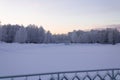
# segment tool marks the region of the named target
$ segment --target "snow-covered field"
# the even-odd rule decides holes
[[[14,43],[10,44],[4,43],[0,43],[0,76],[7,75],[11,75],[26,74],[37,73],[50,72],[63,71],[82,70],[96,69],[113,68],[120,68],[120,44],[115,45],[105,44],[72,44],[68,45],[62,44],[20,44]]]

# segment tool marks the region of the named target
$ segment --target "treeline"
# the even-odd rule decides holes
[[[9,43],[17,42],[20,43],[96,43],[109,44],[113,44],[120,43],[120,33],[117,29],[111,28],[107,28],[103,30],[95,30],[87,31],[77,30],[79,31],[74,30],[73,32],[69,32],[66,34],[53,34],[49,31],[47,31],[41,26],[39,27],[35,25],[29,25],[26,27],[18,25],[14,25],[9,24],[5,25],[0,25],[0,41],[6,42]]]

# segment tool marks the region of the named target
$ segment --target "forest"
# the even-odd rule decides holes
[[[113,44],[120,43],[120,31],[115,28],[111,28],[97,29],[93,29],[88,31],[78,30],[74,30],[71,32],[66,33],[68,34],[53,34],[49,31],[47,31],[41,26],[37,26],[33,24],[31,24],[25,27],[26,26],[20,25],[16,25],[7,24],[3,25],[0,25],[0,41],[8,43],[94,43],[109,44]]]

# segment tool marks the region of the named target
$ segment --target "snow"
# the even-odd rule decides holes
[[[105,44],[71,44],[67,45],[63,44],[25,44],[11,43],[13,44],[3,43],[1,41],[0,46],[0,76],[11,75],[27,74],[36,73],[55,72],[60,71],[64,71],[83,70],[98,69],[113,68],[120,68],[120,44],[115,45]]]

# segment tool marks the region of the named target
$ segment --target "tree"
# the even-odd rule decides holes
[[[22,27],[16,32],[15,39],[14,41],[20,43],[25,43],[27,40],[27,32],[25,28],[23,27]]]
[[[43,43],[45,39],[45,31],[43,27],[41,25],[40,28],[38,30],[39,34],[38,32],[39,36],[38,34],[38,39],[39,41],[37,42],[42,43]]]
[[[16,25],[6,24],[8,25],[3,25],[2,28],[2,41],[6,42],[11,43],[15,40],[14,39],[16,32],[21,26],[17,25]]]
[[[47,43],[52,43],[53,42],[52,39],[52,35],[50,31],[48,31],[45,35],[45,37],[44,42]]]
[[[77,35],[76,31],[74,29],[74,31],[69,33],[71,43],[76,43],[77,41],[78,36]]]
[[[39,28],[35,25],[30,25],[32,24],[28,25],[26,28],[28,37],[27,35],[27,42],[30,43],[38,43],[39,41]]]

